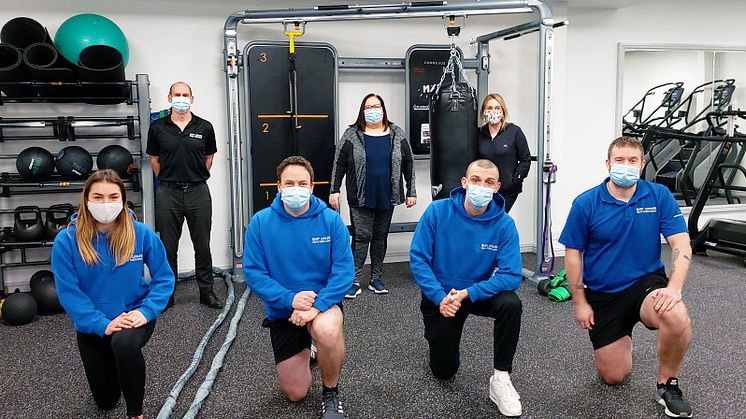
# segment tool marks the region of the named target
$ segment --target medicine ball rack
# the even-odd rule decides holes
[[[126,97],[90,97],[0,96],[0,144],[6,145],[15,142],[28,146],[39,141],[62,141],[62,146],[49,150],[52,154],[67,145],[77,144],[76,140],[87,140],[82,146],[88,150],[90,142],[100,139],[104,146],[111,144],[112,140],[125,139],[139,144],[131,146],[135,165],[131,178],[123,180],[127,189],[135,193],[127,196],[137,203],[128,202],[128,207],[136,212],[139,219],[154,228],[154,192],[152,171],[145,152],[150,121],[150,83],[147,74],[137,74],[135,79],[122,82],[64,82],[60,83],[30,82],[0,83],[0,90],[7,85],[29,85],[35,87],[44,85],[109,89],[115,86],[124,86]],[[28,180],[15,173],[15,161],[17,154],[5,153],[0,155],[0,291],[5,291],[5,269],[49,265],[51,259],[29,254],[32,249],[51,248],[54,238],[47,237],[32,241],[20,241],[16,239],[8,221],[15,210],[6,204],[11,197],[29,195],[68,194],[81,193],[86,180],[64,180],[56,173],[48,180]],[[42,110],[52,112],[64,109],[71,109],[54,116],[42,117],[26,115],[30,113],[37,114],[34,104],[49,104]],[[120,99],[120,104],[88,103],[94,100]],[[78,195],[69,195],[61,200],[78,204]],[[83,112],[108,114],[104,116],[80,115],[80,105],[84,105]],[[54,198],[48,196],[39,200],[45,204],[51,204]],[[17,104],[24,104],[22,108],[12,108]],[[92,152],[91,156],[96,159],[98,152]],[[49,208],[38,208],[44,213]],[[127,115],[119,115],[120,110]],[[119,107],[122,103],[128,106]],[[12,167],[13,172],[6,170]],[[3,150],[11,148],[3,146]]]

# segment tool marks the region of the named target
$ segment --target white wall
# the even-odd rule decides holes
[[[555,15],[569,18],[571,26],[556,30],[553,95],[552,158],[560,166],[553,199],[554,237],[558,237],[574,196],[599,183],[605,176],[604,160],[607,146],[615,134],[617,51],[619,42],[633,43],[742,44],[746,31],[740,20],[746,13],[746,3],[739,1],[662,0],[616,10],[565,8],[565,2],[554,3]],[[53,34],[66,17],[85,12],[101,13],[115,20],[128,36],[131,52],[127,74],[146,73],[150,75],[154,110],[165,107],[168,86],[175,80],[186,80],[193,85],[196,97],[195,112],[213,122],[219,140],[218,153],[209,184],[213,192],[214,208],[212,244],[214,263],[219,266],[230,265],[228,189],[224,81],[221,59],[223,23],[229,14],[253,6],[279,8],[294,6],[291,2],[233,2],[161,1],[91,2],[67,0],[31,0],[2,5],[0,23],[20,15],[33,17],[48,27]],[[416,43],[447,43],[440,20],[421,19],[378,22],[348,22],[309,24],[305,41],[323,41],[333,43],[341,56],[379,56],[402,57],[409,46]],[[524,129],[535,153],[536,123],[536,34],[508,42],[500,41],[491,44],[493,70],[490,76],[490,87],[506,96],[513,120]],[[343,74],[340,81],[340,125],[349,123],[362,95],[372,90],[380,92],[387,101],[392,120],[404,125],[404,75]],[[466,41],[471,37],[529,20],[529,16],[469,17],[459,45],[471,57],[474,53]],[[537,170],[533,167],[524,192],[512,212],[517,221],[524,249],[533,246],[533,180]],[[417,165],[419,204],[412,210],[397,208],[394,221],[415,220],[428,204],[428,163],[420,161]],[[260,27],[242,27],[239,33],[242,43],[252,39],[283,39],[279,25],[264,25]],[[392,259],[406,257],[409,236],[400,234],[391,236],[389,248]],[[186,239],[181,241],[180,268],[187,271],[193,267],[191,243]]]
[[[38,20],[54,34],[64,19],[79,13],[97,13],[109,17],[121,27],[129,40],[130,54],[127,76],[132,79],[136,73],[149,73],[153,110],[165,108],[168,87],[176,80],[185,80],[193,86],[195,98],[194,112],[214,124],[218,141],[218,151],[209,183],[213,198],[213,227],[211,244],[214,264],[223,268],[231,265],[229,190],[227,163],[227,134],[224,75],[222,67],[222,30],[226,17],[235,11],[250,8],[274,8],[299,7],[298,2],[213,2],[128,0],[124,2],[91,2],[67,0],[31,0],[6,4],[0,11],[0,24],[18,16],[27,16]],[[441,19],[418,19],[389,21],[310,23],[301,41],[321,41],[333,44],[341,56],[403,57],[409,46],[419,43],[449,43]],[[490,76],[490,90],[502,93],[508,102],[512,120],[525,130],[532,151],[536,151],[536,76],[538,37],[534,34],[508,42],[493,42],[491,46],[493,70]],[[379,92],[386,101],[391,120],[404,127],[404,77],[402,73],[342,73],[340,77],[340,132],[353,121],[360,100],[367,92]],[[476,51],[467,44],[470,38],[534,19],[528,14],[484,17],[470,17],[458,43],[467,56],[473,57]],[[531,175],[526,181],[526,189],[513,210],[521,234],[523,247],[533,246],[533,182],[535,171],[533,167]],[[412,209],[397,208],[393,222],[417,220],[430,201],[429,190],[429,162],[417,161],[416,168],[419,203]],[[241,45],[256,39],[285,40],[280,24],[243,26],[238,31]],[[390,238],[388,261],[406,260],[411,234],[394,234]],[[179,254],[180,271],[193,269],[193,250],[185,227]],[[30,273],[10,269],[6,278],[9,286],[25,286]],[[305,2],[303,6],[312,6],[316,2]],[[347,209],[341,212],[348,221]]]

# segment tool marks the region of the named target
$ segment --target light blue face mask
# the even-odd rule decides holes
[[[182,96],[173,96],[171,102],[171,106],[178,114],[183,114],[189,111],[191,104],[190,98]]]
[[[635,166],[630,166],[622,164],[612,164],[609,174],[613,183],[621,187],[632,187],[640,179],[640,168]]]
[[[310,189],[303,187],[283,187],[281,191],[281,200],[290,210],[297,211],[307,205],[310,199]]]
[[[383,110],[381,109],[372,108],[370,109],[365,109],[364,112],[365,121],[369,123],[376,123],[380,122],[383,118]]]
[[[472,184],[468,184],[466,190],[467,198],[472,206],[476,209],[481,209],[487,206],[492,199],[495,192],[494,189]]]

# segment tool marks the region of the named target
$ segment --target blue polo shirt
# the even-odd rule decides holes
[[[564,246],[581,251],[583,259],[583,281],[589,289],[600,292],[613,293],[621,291],[632,285],[641,277],[662,268],[660,235],[667,237],[688,231],[684,218],[673,196],[667,188],[658,184],[640,180],[633,196],[627,203],[612,197],[606,186],[607,180],[578,196],[574,201],[559,240]]]

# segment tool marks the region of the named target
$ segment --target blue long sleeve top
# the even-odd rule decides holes
[[[174,290],[175,277],[167,261],[165,249],[159,237],[147,225],[133,220],[136,240],[134,254],[128,262],[120,266],[116,266],[116,259],[109,247],[109,240],[106,234],[97,232],[92,240],[101,261],[94,265],[89,265],[81,258],[75,233],[75,214],[73,218],[73,224],[57,234],[52,249],[52,270],[55,276],[55,283],[60,302],[73,321],[75,329],[79,332],[103,336],[108,324],[121,313],[136,310],[140,311],[149,322],[161,314]],[[147,281],[144,276],[144,265],[148,267],[151,279]]]
[[[354,265],[351,250],[349,233],[339,214],[327,207],[323,201],[311,195],[309,210],[297,217],[286,212],[279,193],[270,206],[256,213],[252,218],[246,232],[243,261],[244,278],[247,284],[264,303],[266,316],[269,320],[286,319],[293,313],[292,301],[296,293],[303,291],[313,291],[317,293],[313,306],[322,312],[343,300],[345,292],[350,288],[354,279]]]
[[[410,248],[410,267],[416,282],[424,294],[433,304],[438,305],[451,289],[466,289],[470,299],[474,302],[488,298],[502,291],[514,291],[520,287],[522,276],[522,266],[518,233],[513,219],[504,212],[504,198],[495,193],[484,214],[472,218],[464,208],[465,190],[459,187],[451,191],[450,198],[435,201],[427,209],[418,223]]]

